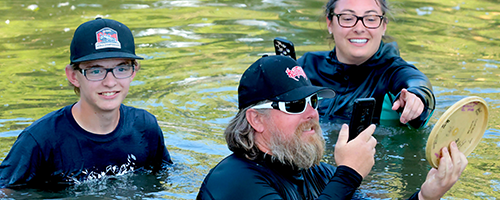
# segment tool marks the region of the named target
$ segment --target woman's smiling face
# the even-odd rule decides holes
[[[383,20],[381,25],[377,28],[373,29],[366,28],[361,21],[358,21],[354,27],[348,28],[344,28],[339,25],[339,21],[337,16],[333,16],[331,21],[327,18],[328,29],[333,35],[336,47],[336,55],[338,60],[342,63],[359,65],[365,62],[376,53],[378,49],[383,36],[386,30],[386,22]],[[378,0],[340,0],[336,2],[334,12],[336,14],[351,14],[360,17],[367,15],[383,15],[382,9],[379,4]]]

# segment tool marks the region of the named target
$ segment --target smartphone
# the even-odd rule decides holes
[[[274,39],[274,43],[275,51],[276,55],[279,55],[288,56],[296,60],[296,55],[294,46],[292,42],[288,40],[281,38],[277,37]]]
[[[375,104],[376,102],[374,98],[359,98],[354,101],[352,116],[350,120],[349,129],[349,137],[348,141],[352,140],[353,139],[359,135],[359,133],[366,129],[368,126],[372,124],[373,112],[374,112]]]

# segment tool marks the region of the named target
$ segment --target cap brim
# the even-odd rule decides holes
[[[335,92],[332,89],[324,87],[314,86],[305,86],[303,87],[297,88],[275,97],[268,100],[277,101],[284,101],[286,102],[299,100],[309,96],[315,93],[317,93],[320,98],[332,98],[335,96]]]
[[[78,59],[73,60],[72,63],[76,63],[88,61],[103,59],[114,58],[124,58],[137,59],[141,60],[145,58],[143,58],[138,56],[130,53],[120,52],[101,52],[93,54],[92,54],[82,57]]]

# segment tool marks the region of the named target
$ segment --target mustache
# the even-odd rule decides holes
[[[308,130],[310,127],[313,130],[315,130],[316,134],[321,134],[322,132],[321,125],[320,127],[319,121],[315,120],[310,120],[305,122],[304,122],[300,124],[299,125],[295,132],[295,134],[301,135],[303,134],[302,131],[304,130]]]
[[[318,164],[319,164],[323,156],[325,145],[325,141],[323,137],[321,128],[318,121],[310,120],[299,124],[294,134],[289,135],[293,137],[285,137],[286,134],[279,130],[274,130],[270,141],[270,145],[273,158],[283,163],[289,164],[300,169],[306,169]],[[304,130],[310,130],[310,129],[314,130],[315,134],[307,136],[306,139],[302,137]]]

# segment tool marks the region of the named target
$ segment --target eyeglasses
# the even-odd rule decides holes
[[[134,68],[135,68],[133,64],[123,64],[112,68],[96,67],[92,67],[88,69],[80,69],[80,72],[85,76],[87,80],[92,81],[100,81],[105,79],[109,71],[110,72],[111,72],[115,78],[120,79],[129,78],[127,77],[133,76],[132,75],[135,70]]]
[[[306,109],[308,104],[312,106],[315,109],[319,108],[318,107],[318,96],[315,92],[315,94],[309,96],[303,99],[298,100],[289,102],[270,102],[254,106],[251,108],[258,109],[277,109],[288,114],[299,114],[303,113]]]
[[[369,15],[361,16],[361,17],[351,14],[339,14],[331,13],[338,18],[338,22],[341,27],[346,28],[350,28],[355,26],[356,25],[358,21],[362,21],[362,23],[366,28],[373,29],[379,28],[381,24],[384,17],[383,15]]]

